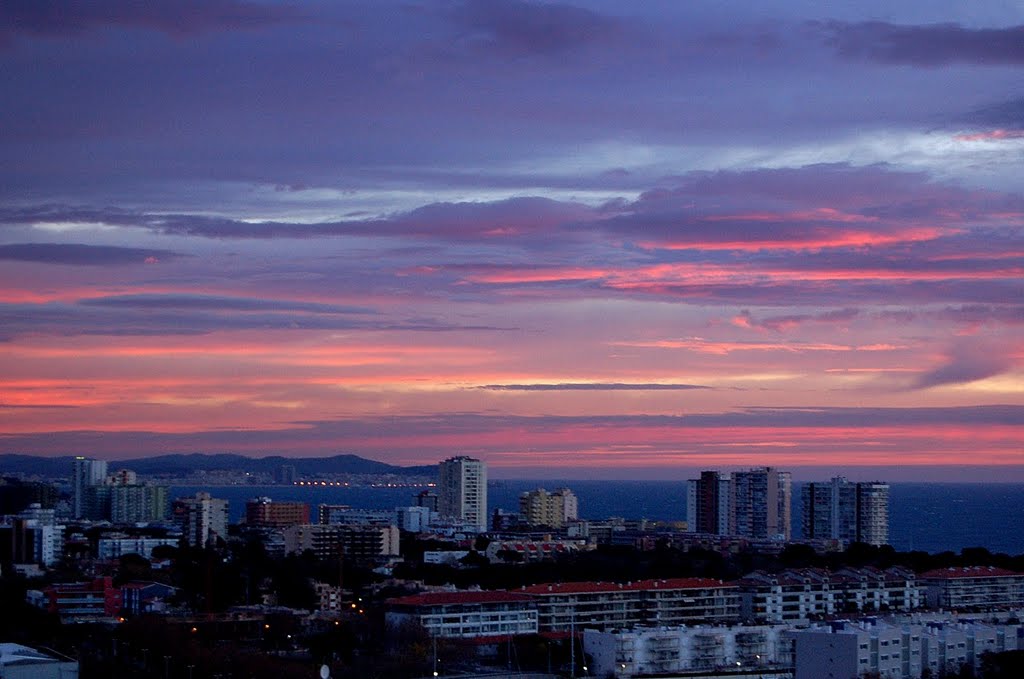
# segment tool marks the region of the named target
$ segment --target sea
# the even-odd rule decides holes
[[[890,483],[890,544],[899,551],[919,550],[932,553],[947,551],[957,552],[970,547],[983,547],[994,553],[1024,554],[1024,484],[938,483]],[[629,519],[686,520],[685,482],[675,481],[559,481],[497,480],[489,482],[488,495],[489,513],[499,508],[512,512],[517,511],[519,494],[542,485],[550,490],[560,487],[570,487],[579,499],[579,510],[581,518],[600,519],[614,516]],[[365,509],[389,509],[413,504],[413,496],[423,489],[418,487],[320,486],[175,486],[170,489],[171,497],[191,496],[202,490],[227,500],[232,521],[239,521],[243,514],[245,502],[255,497],[308,502],[313,510],[319,503],[342,504]],[[792,511],[793,536],[801,537],[800,483],[794,483]]]

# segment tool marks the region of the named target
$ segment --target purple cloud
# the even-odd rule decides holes
[[[843,57],[869,60],[884,63],[933,67],[956,63],[983,65],[1015,65],[1024,63],[1024,26],[977,29],[969,28],[953,23],[924,25],[899,25],[877,21],[856,23],[832,22],[817,26],[826,34],[828,43]]]
[[[495,384],[476,387],[479,389],[495,391],[643,391],[668,391],[706,389],[711,388],[706,386],[689,384],[641,383],[535,383],[531,384]]]
[[[585,8],[565,4],[528,2],[521,0],[468,0],[451,15],[464,31],[458,41],[474,51],[486,53],[498,57],[553,56],[581,46],[604,42],[618,33],[621,27],[616,20]]]
[[[81,244],[37,243],[17,243],[13,244],[0,245],[0,260],[53,264],[92,266],[122,265],[151,263],[178,258],[183,255],[168,250],[135,248],[118,246],[101,246]]]
[[[945,385],[966,384],[998,375],[1007,371],[1013,367],[1013,361],[1008,351],[1004,348],[981,342],[963,343],[953,346],[946,356],[944,364],[920,376],[916,383],[917,388],[926,388]]]
[[[253,28],[294,20],[300,16],[295,9],[285,6],[275,6],[243,0],[148,0],[142,3],[131,0],[91,0],[87,2],[77,2],[73,0],[9,0],[0,5],[0,36],[22,34],[45,36],[74,36],[109,27],[150,29],[177,36],[182,36],[208,31]]]

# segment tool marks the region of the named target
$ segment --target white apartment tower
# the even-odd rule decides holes
[[[181,527],[185,537],[190,545],[201,548],[215,542],[217,538],[226,539],[229,513],[227,500],[212,498],[208,492],[197,492],[194,498],[181,498],[174,501],[172,512],[176,521]]]
[[[475,525],[480,532],[487,530],[487,478],[485,462],[465,456],[458,456],[442,461],[439,465],[439,512],[442,517],[463,521]]]

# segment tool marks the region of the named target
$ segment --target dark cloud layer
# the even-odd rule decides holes
[[[494,57],[554,56],[577,47],[603,42],[616,34],[620,29],[618,22],[584,7],[555,3],[528,2],[521,0],[467,0],[451,16],[462,29],[460,42],[478,52],[486,53]]]
[[[296,19],[300,15],[291,7],[240,0],[147,0],[143,2],[132,0],[90,0],[86,2],[71,0],[6,0],[0,7],[0,43],[5,35],[25,34],[47,36],[74,36],[105,28],[143,28],[181,36],[212,30],[230,30],[259,27]]]
[[[850,58],[867,59],[884,63],[934,67],[955,63],[985,65],[1018,65],[1024,63],[1024,25],[1001,28],[969,28],[958,24],[900,25],[877,21],[858,23],[832,22],[821,26],[840,55]]]
[[[540,383],[532,384],[502,384],[482,385],[480,389],[495,391],[630,391],[681,391],[711,388],[706,386],[686,384],[648,383],[556,383],[550,384]]]
[[[145,249],[117,246],[103,246],[80,244],[35,243],[16,243],[0,245],[0,260],[53,264],[95,266],[136,264],[175,259],[182,255],[171,251],[155,249]]]

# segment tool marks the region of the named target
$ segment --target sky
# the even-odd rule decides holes
[[[244,0],[10,0],[0,13],[0,452],[127,459],[181,451],[305,457],[349,453],[400,465],[427,464],[458,453],[482,458],[495,478],[687,478],[696,470],[778,465],[800,478],[827,478],[833,472],[893,480],[1024,481],[1024,2],[745,2],[468,0],[280,3]]]

